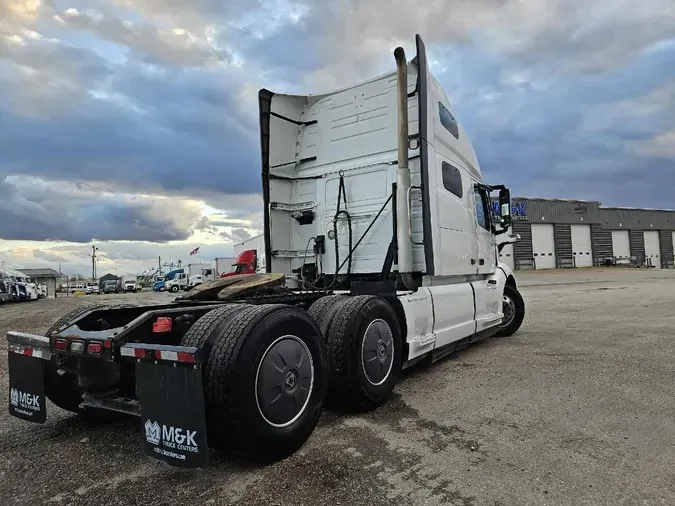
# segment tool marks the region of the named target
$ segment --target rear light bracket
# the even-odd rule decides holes
[[[120,356],[130,358],[145,362],[172,362],[175,366],[182,365],[193,366],[196,368],[200,367],[203,361],[203,354],[200,348],[192,347],[174,346],[158,344],[130,343],[120,347]]]

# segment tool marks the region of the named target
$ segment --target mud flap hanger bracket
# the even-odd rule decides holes
[[[6,334],[8,345],[8,351],[11,352],[45,360],[51,360],[50,339],[47,337],[21,332],[11,331]]]

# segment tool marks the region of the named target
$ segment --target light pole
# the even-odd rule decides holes
[[[92,254],[90,255],[92,259],[92,282],[96,282],[96,252],[100,248],[98,248],[94,245],[92,245]]]

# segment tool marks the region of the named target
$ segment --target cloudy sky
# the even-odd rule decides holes
[[[260,165],[258,145],[257,90],[262,87],[289,92],[322,92],[393,69],[392,49],[402,44],[412,56],[415,32],[424,36],[431,64],[473,140],[487,181],[508,184],[517,195],[601,200],[606,205],[675,208],[675,2],[671,0],[428,0],[420,3],[391,0],[0,0],[0,260],[26,266],[63,266],[64,272],[87,272],[92,239],[100,246],[99,272],[136,273],[155,265],[158,257],[187,260],[190,248],[201,246],[204,259],[232,255],[232,244],[261,231]]]

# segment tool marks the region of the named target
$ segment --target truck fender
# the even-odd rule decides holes
[[[505,277],[505,283],[517,288],[516,280],[512,269],[505,263],[499,262],[497,272],[501,271]]]

